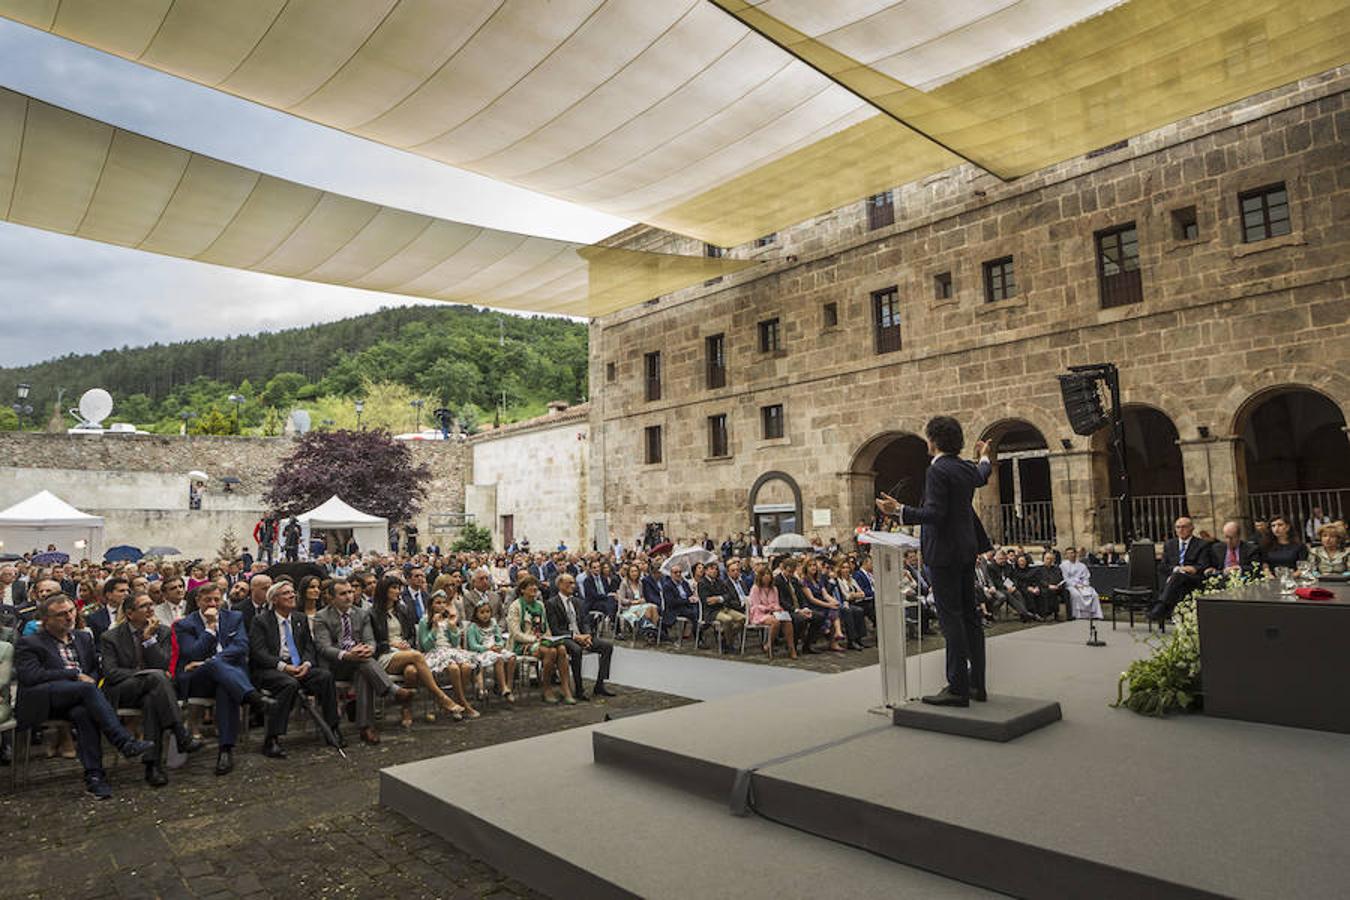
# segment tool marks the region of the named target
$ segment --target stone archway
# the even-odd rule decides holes
[[[980,439],[990,441],[990,457],[995,467],[988,486],[980,494],[981,515],[992,539],[997,543],[1021,545],[1031,544],[1054,545],[1056,531],[1049,447],[1043,432],[1034,424],[1022,418],[1008,418],[995,423],[983,431]]]
[[[787,532],[801,533],[803,526],[802,494],[797,482],[789,474],[779,471],[770,471],[764,473],[756,479],[749,492],[749,509],[750,529],[762,543],[767,543],[779,534]]]
[[[1301,385],[1286,385],[1258,392],[1238,409],[1234,420],[1235,443],[1234,452],[1239,492],[1245,497],[1244,509],[1254,519],[1267,519],[1276,514],[1288,516],[1298,529],[1318,510],[1336,520],[1350,511],[1350,474],[1345,461],[1350,458],[1350,441],[1347,437],[1345,414],[1339,405],[1324,392]]]
[[[875,498],[884,491],[907,505],[922,504],[923,490],[929,462],[926,440],[914,433],[902,431],[888,431],[873,436],[865,441],[854,454],[849,467],[851,517],[853,521],[873,522],[875,515]]]

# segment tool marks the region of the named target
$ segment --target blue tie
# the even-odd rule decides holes
[[[301,663],[300,653],[295,642],[289,618],[283,622],[283,628],[288,652],[290,656],[290,664],[298,667]]]

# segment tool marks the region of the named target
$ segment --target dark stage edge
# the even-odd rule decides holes
[[[1062,712],[1058,702],[1013,696],[993,694],[986,702],[972,701],[969,707],[947,707],[928,705],[921,703],[909,703],[893,709],[892,720],[894,725],[995,742],[1007,742],[1061,720]]]
[[[1350,895],[1350,875],[1334,848],[1339,836],[1350,833],[1350,737],[1191,715],[1161,721],[1110,708],[1120,674],[1131,660],[1149,652],[1142,636],[1118,630],[1103,648],[1085,647],[1078,623],[1022,631],[990,641],[990,685],[1059,699],[1063,721],[1006,744],[892,726],[888,718],[863,712],[880,701],[879,673],[873,668],[606,724],[592,732],[595,761],[729,805],[740,772],[756,812],[769,819],[957,880],[1022,897],[1256,897],[1343,898]],[[941,684],[942,653],[923,658],[925,686]]]

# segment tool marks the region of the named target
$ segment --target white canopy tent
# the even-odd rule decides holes
[[[305,532],[305,543],[313,530],[351,530],[358,545],[363,552],[386,546],[388,539],[388,519],[361,512],[349,505],[338,496],[334,495],[318,507],[297,517]]]
[[[46,489],[0,512],[0,549],[21,554],[35,548],[40,551],[51,545],[73,557],[101,558],[105,522],[103,517],[82,512]],[[75,545],[80,541],[85,542],[82,548]]]

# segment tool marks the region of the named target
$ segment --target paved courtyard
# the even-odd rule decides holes
[[[536,896],[528,889],[377,804],[378,770],[385,766],[512,741],[599,721],[606,712],[628,714],[653,711],[689,702],[680,697],[623,688],[617,698],[569,707],[546,707],[534,698],[511,710],[496,702],[475,723],[420,723],[403,733],[390,711],[377,748],[351,742],[346,763],[293,724],[288,760],[272,761],[259,755],[260,734],[236,755],[236,771],[226,779],[213,776],[214,748],[205,749],[174,773],[170,786],[154,792],[142,782],[140,763],[122,763],[111,771],[115,797],[100,804],[85,796],[75,761],[34,759],[33,783],[16,797],[9,792],[9,769],[0,769],[0,846],[5,847],[3,897],[45,898],[310,897],[501,898]]]

